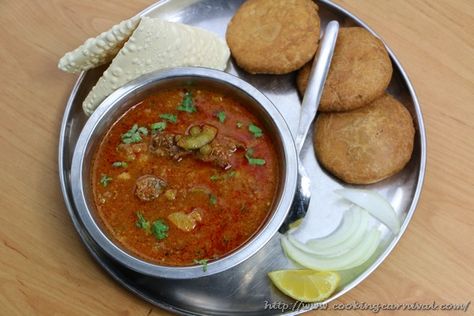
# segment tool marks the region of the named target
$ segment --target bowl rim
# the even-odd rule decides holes
[[[73,200],[77,206],[79,218],[92,238],[108,255],[134,271],[156,277],[175,279],[189,279],[209,276],[229,269],[239,264],[260,250],[277,232],[288,214],[296,192],[298,162],[296,148],[291,132],[284,118],[277,108],[264,94],[247,82],[231,74],[213,69],[198,67],[181,67],[156,71],[141,76],[116,90],[99,105],[86,122],[79,136],[73,153],[70,178]],[[84,183],[83,176],[86,152],[90,145],[97,127],[103,120],[121,104],[127,101],[130,96],[141,89],[146,90],[162,81],[173,79],[180,77],[195,77],[215,81],[228,86],[254,100],[257,105],[263,109],[272,121],[279,134],[274,136],[279,138],[281,142],[284,161],[283,166],[285,177],[282,181],[280,197],[276,202],[274,212],[251,238],[238,248],[227,255],[207,264],[206,272],[200,265],[178,267],[157,265],[126,252],[107,236],[96,222],[88,205],[84,187],[89,184]]]

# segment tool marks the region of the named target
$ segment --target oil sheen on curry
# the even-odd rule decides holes
[[[279,181],[279,163],[272,141],[261,121],[233,96],[195,87],[191,89],[171,89],[159,91],[130,109],[112,126],[103,139],[93,159],[92,182],[95,202],[100,217],[109,234],[126,248],[141,257],[161,265],[182,266],[206,263],[224,256],[242,245],[259,230],[272,208]]]

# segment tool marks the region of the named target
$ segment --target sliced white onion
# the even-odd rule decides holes
[[[398,234],[400,230],[400,221],[395,211],[388,201],[380,195],[374,191],[370,190],[354,189],[341,189],[333,191],[337,194],[345,198],[351,202],[367,210],[370,214],[376,218],[388,227],[394,234]]]
[[[286,236],[283,236],[281,240],[282,246],[287,255],[296,262],[305,267],[311,269],[323,271],[337,271],[350,269],[360,265],[369,258],[370,258],[377,248],[380,242],[380,233],[377,229],[373,229],[368,232],[360,243],[347,252],[339,256],[329,257],[321,256],[305,252],[297,248],[290,242]]]
[[[319,249],[324,249],[331,248],[339,244],[343,241],[346,240],[347,236],[351,236],[355,232],[357,228],[360,224],[362,216],[360,212],[352,207],[343,214],[342,222],[339,226],[334,232],[327,236],[321,238],[311,239],[306,243],[311,243],[314,248]]]
[[[349,251],[360,243],[366,234],[369,221],[369,214],[364,210],[357,206],[354,206],[344,215],[343,224],[330,236],[323,238],[309,240],[306,244],[299,242],[292,234],[288,234],[289,241],[297,248],[308,253],[323,256],[328,256],[328,257],[341,255]],[[357,220],[353,221],[350,229],[345,229],[343,232],[345,219],[351,216],[357,218]],[[336,236],[341,238],[335,239]],[[326,243],[327,240],[330,243]]]

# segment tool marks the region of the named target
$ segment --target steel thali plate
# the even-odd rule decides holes
[[[90,237],[80,221],[71,195],[69,179],[72,155],[77,138],[86,120],[81,104],[87,94],[105,69],[101,67],[81,74],[72,91],[64,114],[60,132],[59,155],[59,164],[61,188],[69,214],[80,237],[93,257],[113,278],[130,291],[156,306],[176,313],[198,315],[216,315],[239,314],[253,315],[296,314],[308,310],[310,305],[294,310],[294,301],[281,293],[271,285],[266,273],[275,270],[296,268],[294,264],[285,257],[280,247],[280,235],[276,234],[267,245],[246,261],[228,271],[204,278],[189,280],[168,280],[144,276],[123,266],[107,255]],[[362,266],[342,273],[342,284],[328,302],[342,295],[363,281],[388,255],[397,243],[407,226],[416,208],[423,182],[426,158],[426,140],[421,111],[413,88],[405,72],[390,49],[394,72],[388,91],[404,104],[412,114],[416,128],[415,145],[412,159],[402,172],[375,185],[359,186],[376,190],[387,198],[394,207],[402,221],[401,233],[394,237],[379,224],[383,234],[383,241],[372,258]],[[139,14],[201,27],[214,32],[224,38],[227,24],[243,0],[165,0],[157,2]],[[344,208],[334,197],[332,191],[344,185],[317,167],[311,140],[309,136],[302,153],[304,166],[312,173],[313,197],[311,207],[317,207],[318,211],[314,213],[314,230],[320,236],[326,235],[339,225]],[[287,121],[292,131],[296,131],[299,114],[300,100],[296,90],[295,74],[275,76],[269,75],[250,75],[237,68],[231,63],[226,71],[242,78],[258,88],[275,104]],[[337,19],[342,26],[361,26],[373,32],[367,25],[344,9],[328,1],[318,1],[322,30],[329,20]],[[270,308],[272,303],[288,306],[285,310]]]

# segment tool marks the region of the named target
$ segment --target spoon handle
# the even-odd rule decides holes
[[[315,117],[318,109],[323,89],[329,70],[336,42],[339,29],[339,23],[336,21],[330,21],[326,27],[320,45],[313,62],[305,94],[303,98],[300,115],[299,124],[295,141],[298,154],[299,154],[302,148],[311,124]]]

